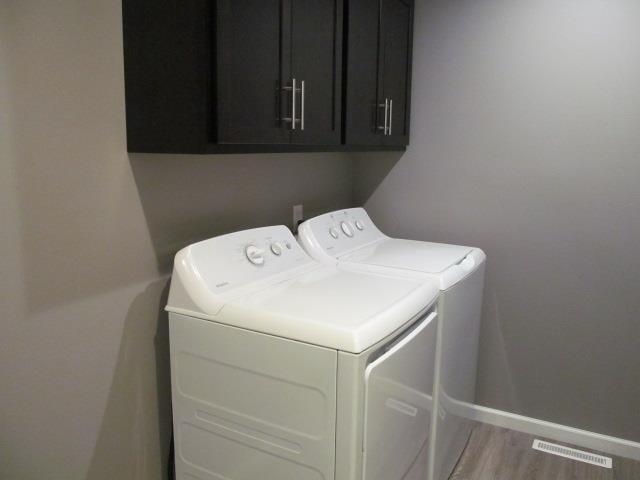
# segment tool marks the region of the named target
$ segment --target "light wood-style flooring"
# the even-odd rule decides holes
[[[640,462],[597,452],[591,450],[506,429],[479,423],[475,428],[466,449],[449,480],[640,480]],[[609,469],[531,449],[535,438],[611,457],[613,458],[613,468]]]

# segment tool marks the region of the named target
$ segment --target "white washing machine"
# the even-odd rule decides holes
[[[429,477],[435,480],[447,480],[467,443],[473,423],[464,415],[465,410],[475,399],[478,348],[484,278],[485,254],[478,248],[390,238],[383,234],[373,223],[364,209],[355,208],[330,213],[313,218],[300,225],[298,238],[307,252],[315,259],[329,265],[337,265],[350,271],[383,272],[437,281],[441,292],[438,304],[439,326],[436,368],[435,400],[437,416],[432,423],[431,471]]]
[[[170,329],[172,399],[177,479],[186,480],[423,480],[427,474],[437,329],[437,284],[386,274],[353,273],[315,262],[306,254],[286,227],[276,226],[238,232],[193,244],[176,254],[168,305]]]

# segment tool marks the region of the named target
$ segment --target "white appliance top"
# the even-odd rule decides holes
[[[442,290],[446,290],[466,276],[485,260],[485,255],[481,250],[463,246],[391,238],[382,233],[374,224],[363,208],[353,208],[329,213],[308,220],[299,226],[299,240],[310,255],[317,260],[327,264],[349,266],[370,271],[392,271],[432,277],[436,278]]]
[[[366,263],[388,267],[406,269],[433,274],[440,274],[448,268],[460,262],[471,252],[471,248],[445,244],[399,239],[386,238],[342,256],[340,259],[352,262]]]
[[[403,326],[435,301],[439,292],[435,282],[400,277],[389,274],[351,272],[320,264],[310,258],[298,244],[289,230],[284,225],[243,231],[217,237],[194,244],[178,252],[175,258],[174,269],[167,310],[173,312],[358,354]]]

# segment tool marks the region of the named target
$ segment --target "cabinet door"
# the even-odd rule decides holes
[[[289,77],[289,58],[281,53],[289,48],[290,26],[285,10],[286,0],[218,0],[216,11],[217,32],[215,50],[218,59],[212,81],[215,85],[217,110],[212,127],[217,143],[238,143],[251,144],[290,143],[290,131],[284,126],[282,118],[287,107],[284,101],[285,93],[282,89]]]
[[[379,56],[378,50],[379,30],[379,0],[348,0],[346,13],[347,17],[347,48],[345,102],[345,144],[369,146],[381,144],[383,132],[376,127],[384,125],[384,108],[378,108],[378,78]]]
[[[341,125],[342,13],[342,0],[291,0],[291,79],[296,78],[296,128],[291,130],[293,144],[326,145],[339,144],[341,140]],[[292,113],[289,108],[287,114]]]
[[[380,78],[382,85],[381,102],[388,98],[389,104],[388,117],[389,133],[382,138],[385,145],[407,145],[409,140],[409,131],[411,59],[413,4],[408,0],[381,0],[380,23],[380,33],[381,37],[380,46]]]

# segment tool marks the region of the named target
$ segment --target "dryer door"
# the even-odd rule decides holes
[[[387,351],[367,366],[365,373],[365,412],[363,466],[363,480],[410,480],[427,478],[427,450],[431,420],[437,321],[435,310],[421,320],[408,332],[388,346]]]

